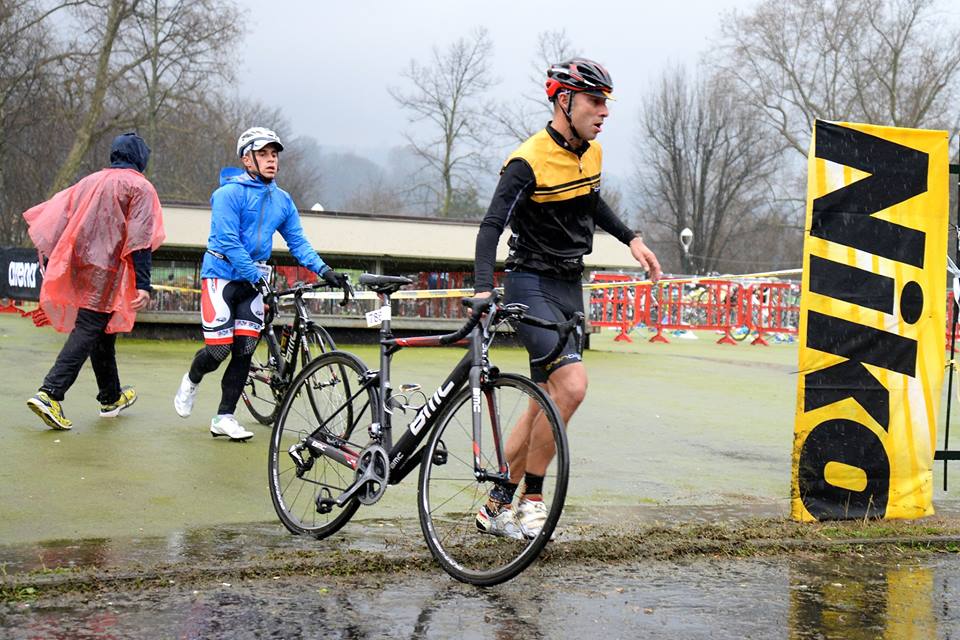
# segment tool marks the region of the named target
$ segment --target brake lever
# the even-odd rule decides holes
[[[343,299],[338,303],[340,307],[346,307],[351,297],[355,297],[355,291],[350,282],[349,281],[349,277],[350,276],[346,275],[344,284],[342,288],[344,293]]]
[[[521,318],[529,309],[529,305],[514,302],[506,304],[499,307],[499,315],[504,318],[508,319],[513,318]]]

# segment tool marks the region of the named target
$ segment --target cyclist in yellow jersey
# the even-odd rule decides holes
[[[628,246],[633,257],[655,282],[662,273],[656,257],[637,234],[624,225],[600,196],[602,149],[595,141],[609,112],[607,105],[613,89],[612,78],[601,64],[579,57],[552,65],[547,71],[546,92],[554,111],[552,121],[518,147],[505,161],[492,202],[480,226],[476,244],[475,294],[487,296],[492,289],[497,242],[505,227],[510,224],[509,255],[506,262],[505,301],[527,304],[533,316],[564,321],[583,308],[581,283],[584,255],[591,252],[594,230],[598,226]],[[542,425],[535,421],[528,429],[515,429],[505,446],[511,475],[509,484],[495,486],[477,516],[477,527],[481,532],[516,538],[537,536],[548,513],[541,498],[543,475],[555,452],[531,447]],[[579,349],[580,341],[572,336],[558,358],[544,366],[531,366],[531,377],[548,391],[567,425],[586,395],[587,377]],[[555,332],[520,324],[516,329],[532,360],[548,353],[556,342]],[[524,487],[515,509],[511,506],[522,479]]]

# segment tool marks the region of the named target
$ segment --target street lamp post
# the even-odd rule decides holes
[[[684,253],[685,263],[690,265],[689,251],[694,235],[691,229],[686,227],[679,233],[679,239]]]

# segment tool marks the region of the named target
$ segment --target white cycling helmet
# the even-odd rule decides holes
[[[283,146],[277,134],[272,130],[260,127],[253,127],[243,132],[240,136],[237,143],[237,155],[242,158],[247,152],[256,151],[270,144],[276,145],[278,151],[283,151]]]

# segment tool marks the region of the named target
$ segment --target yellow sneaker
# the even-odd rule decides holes
[[[27,400],[27,406],[38,416],[42,419],[45,424],[54,429],[61,430],[68,430],[72,428],[72,422],[65,417],[60,401],[52,399],[46,392],[40,391],[31,398]]]
[[[99,413],[100,417],[115,417],[123,410],[133,405],[137,399],[137,394],[134,388],[126,386],[121,388],[120,396],[117,401],[110,404],[101,404]]]

